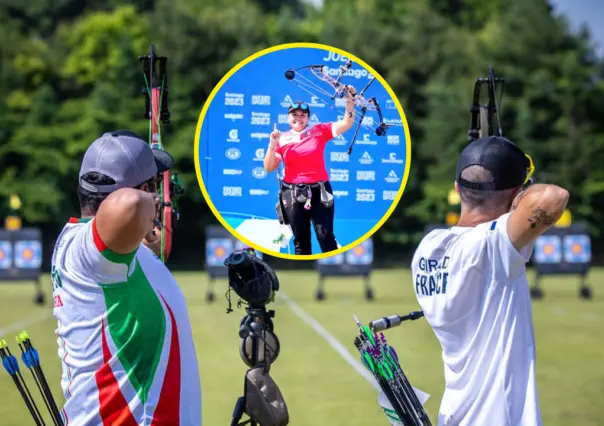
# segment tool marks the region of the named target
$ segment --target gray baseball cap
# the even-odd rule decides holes
[[[173,158],[167,152],[151,148],[147,142],[131,131],[116,131],[106,133],[92,143],[84,155],[79,175],[80,186],[86,190],[97,193],[110,193],[118,189],[135,187],[147,181],[159,173],[169,170],[173,165]],[[107,176],[115,180],[116,184],[112,185],[99,185],[87,182],[81,178],[88,172],[96,172]]]

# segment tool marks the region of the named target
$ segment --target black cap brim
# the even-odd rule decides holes
[[[174,162],[173,157],[167,152],[162,150],[156,149],[152,149],[154,155],[158,173],[162,173],[171,169],[172,169]]]

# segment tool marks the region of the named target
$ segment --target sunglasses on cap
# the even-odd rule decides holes
[[[535,171],[535,168],[534,163],[531,157],[531,156],[526,153],[516,145],[512,145],[517,151],[523,155],[524,155],[526,162],[526,176],[524,181],[522,185],[527,185],[528,183],[532,183],[532,179],[531,179]]]
[[[535,171],[535,167],[532,159],[528,154],[524,153],[525,156],[527,160],[527,174],[524,182],[523,185],[525,185],[531,181],[531,179]]]
[[[290,110],[301,109],[305,111],[309,108],[307,104],[305,103],[297,102],[295,103],[291,103],[289,107]]]

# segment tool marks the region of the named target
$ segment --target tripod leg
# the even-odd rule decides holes
[[[370,275],[368,274],[364,277],[365,287],[365,297],[367,301],[372,301],[374,298],[374,292],[371,286],[370,279]]]
[[[541,279],[541,275],[538,270],[536,272],[534,284],[534,285],[530,290],[530,294],[532,299],[534,299],[539,300],[543,298],[543,293],[539,285]]]
[[[588,300],[592,298],[592,292],[587,282],[587,273],[581,274],[580,279],[579,297],[585,300]]]
[[[45,302],[45,296],[42,290],[40,279],[39,277],[36,277],[34,283],[36,291],[36,293],[34,296],[34,303],[38,304],[39,305],[43,305]]]
[[[231,426],[239,426],[239,422],[241,419],[244,413],[245,407],[245,400],[243,396],[238,398],[237,402],[236,402],[232,417]]]
[[[212,276],[211,275],[208,284],[208,288],[206,294],[206,301],[210,303],[214,301],[215,297],[213,290],[215,280],[216,279]]]
[[[325,299],[324,282],[324,276],[320,274],[319,276],[318,283],[317,291],[315,296],[316,300],[321,301]]]

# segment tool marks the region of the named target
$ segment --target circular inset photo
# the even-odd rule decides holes
[[[275,46],[250,56],[234,67],[216,86],[205,103],[198,121],[194,154],[199,185],[208,204],[223,226],[239,240],[265,254],[288,259],[306,260],[319,259],[346,252],[371,236],[387,220],[402,196],[410,170],[411,141],[404,111],[396,96],[385,80],[370,66],[352,54],[329,46],[310,43],[295,43]]]

